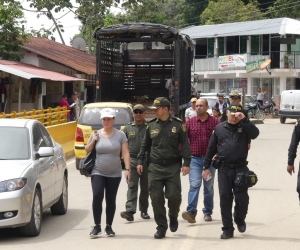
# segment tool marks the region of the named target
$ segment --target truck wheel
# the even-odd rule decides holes
[[[66,176],[64,176],[63,180],[63,184],[62,193],[59,199],[55,204],[50,207],[51,213],[54,215],[62,215],[66,214],[68,207],[68,184]]]
[[[286,120],[286,117],[280,117],[280,123],[284,124]]]
[[[40,190],[36,188],[35,190],[32,208],[31,220],[30,221],[28,224],[20,228],[20,232],[23,236],[32,237],[38,236],[40,234],[42,222],[42,205],[41,194]]]

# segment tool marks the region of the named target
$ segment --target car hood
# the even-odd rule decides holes
[[[12,179],[20,177],[23,172],[32,164],[32,161],[30,160],[17,160],[19,161],[13,160],[0,160],[0,182],[6,180]]]

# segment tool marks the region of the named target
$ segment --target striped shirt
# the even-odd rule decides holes
[[[216,125],[220,123],[220,120],[212,116],[208,115],[207,119],[203,121],[200,120],[198,116],[193,117],[189,119],[186,123],[186,128],[189,140],[190,145],[191,153],[193,156],[204,157],[206,153],[209,141],[212,133],[216,126]]]

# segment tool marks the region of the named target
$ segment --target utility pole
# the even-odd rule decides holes
[[[92,42],[92,2],[90,2],[90,8],[91,6],[89,17],[89,52],[90,56],[92,54],[91,50]]]

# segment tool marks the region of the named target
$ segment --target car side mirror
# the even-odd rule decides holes
[[[44,158],[45,157],[49,157],[54,155],[54,151],[52,147],[40,147],[38,151],[37,153],[36,151],[36,159]]]

